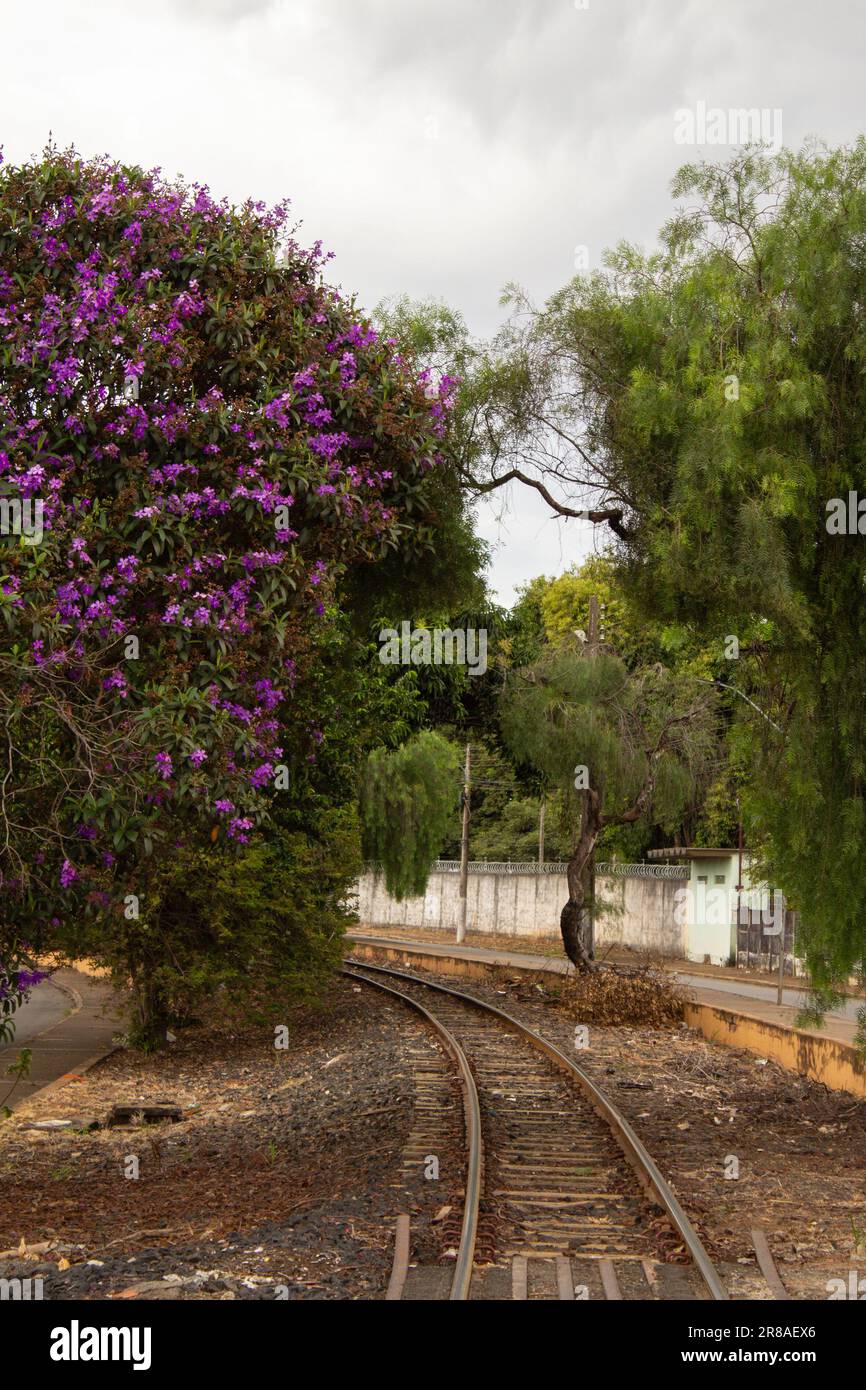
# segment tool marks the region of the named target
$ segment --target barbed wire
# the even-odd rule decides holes
[[[536,861],[470,861],[467,867],[470,874],[519,875],[553,875],[566,876],[567,862],[551,861],[540,864]],[[596,875],[606,877],[627,877],[655,879],[688,880],[690,871],[682,866],[641,863],[629,864],[600,862],[596,866]],[[436,860],[430,872],[459,873],[461,865],[459,860]],[[365,864],[365,871],[377,875],[383,872],[382,866],[371,861]]]

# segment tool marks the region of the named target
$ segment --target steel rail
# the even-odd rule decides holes
[[[462,1227],[449,1298],[452,1302],[468,1300],[473,1269],[480,1199],[483,1158],[483,1146],[480,1105],[475,1079],[463,1049],[446,1026],[419,1002],[408,995],[377,980],[372,980],[354,970],[343,967],[342,972],[345,976],[381,990],[415,1009],[431,1024],[455,1060],[460,1074],[464,1102],[468,1155]]]
[[[356,967],[404,980],[431,990],[448,995],[496,1017],[514,1029],[532,1045],[543,1052],[558,1066],[577,1081],[586,1094],[598,1114],[607,1122],[643,1184],[665,1211],[672,1224],[679,1233],[712,1299],[716,1301],[729,1301],[729,1296],[704,1246],[672,1189],[661,1173],[653,1159],[629,1123],[612,1102],[581,1067],[558,1048],[532,1029],[501,1009],[464,992],[400,971],[351,959]]]

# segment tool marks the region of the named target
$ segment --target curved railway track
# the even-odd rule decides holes
[[[653,1271],[661,1233],[648,1222],[647,1200],[662,1211],[669,1236],[683,1245],[702,1292],[690,1294],[721,1301],[729,1298],[723,1283],[676,1196],[624,1116],[574,1060],[510,1014],[462,991],[405,972],[349,959],[344,974],[379,989],[425,1016],[455,1061],[463,1092],[467,1153],[463,1222],[450,1292],[451,1300],[467,1300],[475,1265],[482,1202],[495,1230],[496,1260],[511,1260],[516,1282],[522,1278],[525,1293],[529,1260],[545,1260],[554,1266],[561,1297],[574,1297],[570,1259],[593,1262],[607,1298],[624,1298],[615,1270],[643,1270],[650,1292],[633,1296],[664,1297]],[[420,1002],[418,995],[436,994],[436,1013]]]

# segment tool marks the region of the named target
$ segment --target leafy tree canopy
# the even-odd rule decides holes
[[[866,709],[859,672],[866,634],[860,494],[866,491],[863,420],[866,415],[866,329],[862,312],[866,280],[866,140],[849,147],[771,154],[749,148],[722,165],[687,165],[673,185],[681,204],[650,255],[624,243],[608,255],[603,272],[574,279],[539,310],[512,289],[513,318],[490,352],[496,368],[486,409],[477,424],[473,467],[479,482],[492,487],[516,469],[545,486],[563,516],[592,506],[614,542],[621,579],[636,608],[655,621],[697,632],[719,657],[727,635],[735,635],[750,661],[731,662],[727,680],[756,705],[734,695],[748,746],[744,806],[750,847],[764,850],[766,872],[800,911],[814,979],[829,979],[854,971],[866,955],[866,794]]]
[[[1,960],[8,979],[23,939],[40,947],[87,918],[127,941],[129,970],[144,976],[164,956],[171,932],[161,929],[163,862],[205,841],[241,853],[324,741],[321,708],[307,694],[320,683],[319,651],[333,641],[330,613],[355,614],[360,570],[404,591],[464,513],[444,452],[451,385],[419,370],[347,300],[324,282],[321,248],[303,249],[292,236],[287,207],[216,202],[202,186],[167,182],[155,171],[48,150],[40,161],[0,171],[0,484],[6,525],[0,561],[0,714],[3,766],[12,770],[0,788]],[[471,534],[460,520],[453,548],[468,572],[474,563]]]
[[[436,859],[459,801],[461,764],[458,750],[440,735],[426,729],[395,750],[375,749],[368,757],[361,788],[360,809],[365,856],[383,868],[388,891],[397,899],[424,894],[431,865]]]

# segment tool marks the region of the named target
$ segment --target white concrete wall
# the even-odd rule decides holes
[[[686,880],[598,875],[596,889],[600,904],[595,933],[596,950],[615,944],[662,951],[667,955],[686,957],[686,926],[675,924],[675,892]],[[569,897],[565,873],[511,873],[484,871],[468,874],[467,930],[528,937],[558,937],[560,911]],[[358,911],[362,925],[417,926],[455,931],[459,917],[459,873],[434,869],[430,876],[425,896],[397,902],[386,891],[383,877],[365,873],[358,883]]]
[[[676,892],[686,884],[684,879],[597,875],[596,894],[600,901],[595,924],[595,951],[610,945],[624,945],[640,949],[659,951],[668,956],[685,958],[687,946],[687,926],[684,919],[679,925],[675,918]]]

